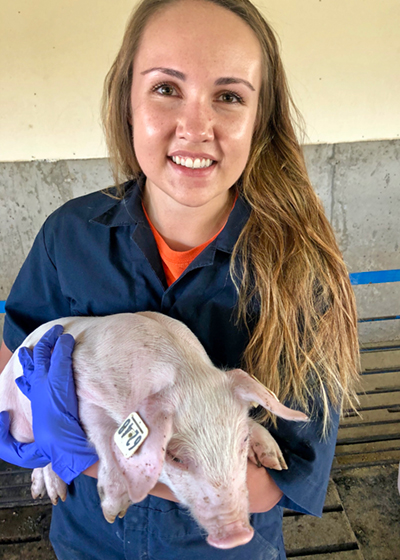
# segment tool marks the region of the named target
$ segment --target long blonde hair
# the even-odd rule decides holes
[[[250,217],[235,246],[231,261],[231,276],[239,291],[238,319],[250,326],[250,340],[243,357],[244,367],[283,400],[287,400],[312,415],[315,403],[323,402],[324,434],[329,426],[329,404],[339,410],[344,400],[352,407],[356,398],[355,388],[359,370],[359,359],[355,299],[344,262],[321,204],[310,183],[301,149],[294,128],[296,110],[290,95],[276,39],[271,28],[250,0],[206,0],[229,10],[241,17],[254,31],[262,48],[264,70],[255,131],[248,161],[237,186],[251,208]],[[130,120],[130,93],[134,58],[144,29],[151,16],[165,6],[180,0],[143,0],[137,7],[128,22],[121,48],[106,78],[103,100],[103,122],[119,197],[124,195],[122,180],[137,178],[141,170],[134,152]],[[257,417],[260,421],[271,417],[264,411]]]

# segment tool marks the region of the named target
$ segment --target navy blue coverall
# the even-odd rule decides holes
[[[178,280],[168,288],[155,241],[141,206],[141,181],[127,183],[125,197],[119,202],[99,191],[70,201],[54,212],[44,223],[7,299],[3,341],[13,352],[37,326],[53,319],[68,316],[101,316],[118,313],[149,310],[160,312],[184,322],[199,338],[215,365],[227,368],[240,367],[242,355],[248,341],[247,331],[235,323],[236,290],[229,275],[229,263],[233,247],[249,215],[248,205],[239,197],[225,227],[215,240],[193,261]],[[145,500],[130,507],[125,517],[109,525],[102,516],[95,479],[82,474],[71,483],[66,501],[53,508],[50,538],[59,560],[134,560],[138,559],[161,560],[273,560],[286,558],[282,538],[282,507],[314,515],[321,515],[333,456],[339,415],[333,413],[333,425],[328,439],[321,441],[321,417],[305,425],[279,420],[277,430],[270,429],[283,451],[289,469],[285,471],[268,471],[284,494],[279,504],[267,513],[253,514],[250,520],[256,534],[248,544],[228,550],[219,550],[208,545],[202,532],[180,504],[149,495]]]

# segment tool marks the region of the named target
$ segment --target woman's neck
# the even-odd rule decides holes
[[[192,207],[181,205],[167,195],[153,197],[144,189],[143,203],[151,222],[170,248],[176,251],[185,251],[203,244],[214,236],[225,224],[232,209],[235,197],[235,190],[231,188],[224,196],[220,196],[204,205],[197,207]]]

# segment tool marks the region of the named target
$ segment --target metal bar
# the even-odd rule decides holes
[[[400,374],[400,366],[396,366],[394,367],[380,368],[370,369],[366,369],[361,372],[363,376],[364,375],[378,374],[387,373],[395,373],[399,372]]]
[[[373,322],[380,321],[393,320],[400,319],[400,315],[396,315],[394,316],[388,316],[380,317],[368,318],[358,319],[358,323]]]
[[[379,346],[373,347],[368,347],[362,348],[360,349],[360,353],[371,353],[380,352],[393,351],[400,350],[400,346],[399,344],[395,344],[393,345],[384,346],[378,347]]]
[[[400,269],[393,269],[395,270],[375,271],[366,272],[350,273],[350,280],[352,285],[373,284],[393,282],[397,282],[400,281]]]

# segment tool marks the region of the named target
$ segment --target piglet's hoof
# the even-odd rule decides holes
[[[32,481],[31,488],[31,494],[33,499],[42,498],[46,495],[46,489],[43,472],[43,468],[37,468],[32,471],[31,480]]]
[[[259,467],[263,466],[277,470],[285,470],[288,468],[282,453],[277,443],[267,429],[253,421],[251,421],[250,430],[250,440],[248,454],[249,459]]]
[[[115,521],[116,518],[117,517],[110,514],[108,514],[103,511],[104,516],[107,522],[111,524]]]
[[[126,514],[128,509],[127,507],[126,509],[122,510],[118,515],[119,518],[123,518]]]

